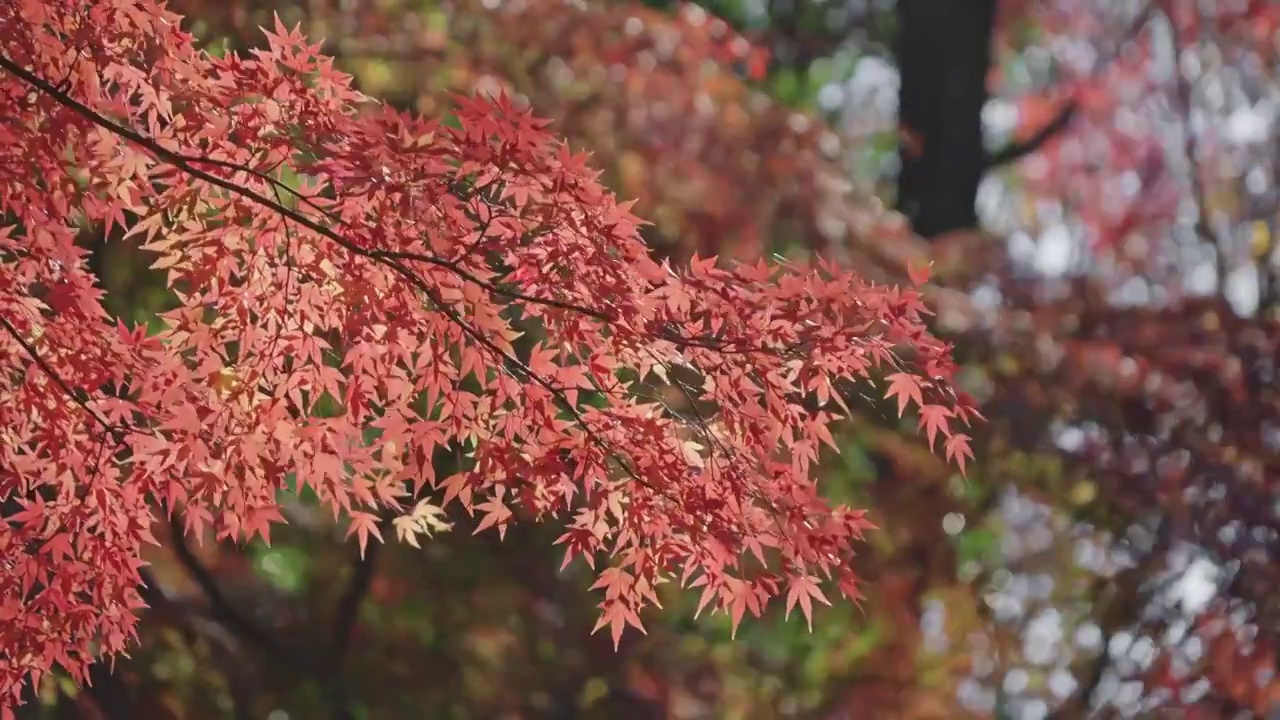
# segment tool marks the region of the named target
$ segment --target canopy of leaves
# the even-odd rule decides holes
[[[668,579],[699,588],[702,604],[728,613],[734,623],[781,595],[808,614],[825,580],[853,599],[860,585],[847,559],[869,525],[861,512],[829,503],[816,492],[812,466],[855,385],[885,381],[900,410],[919,408],[930,440],[943,435],[946,455],[962,469],[971,452],[959,427],[978,417],[968,397],[951,389],[950,347],[929,335],[918,289],[875,285],[835,265],[721,265],[695,256],[687,270],[652,260],[635,217],[596,182],[596,172],[507,97],[457,99],[454,125],[418,118],[368,100],[303,35],[276,22],[264,50],[214,57],[198,49],[175,16],[143,0],[31,1],[0,6],[0,318],[0,485],[7,503],[0,535],[0,692],[13,701],[24,683],[59,665],[80,681],[96,656],[122,653],[134,637],[143,544],[151,544],[153,512],[179,513],[188,534],[264,540],[281,517],[279,489],[305,489],[348,524],[363,551],[388,517],[423,518],[404,501],[428,489],[478,517],[476,530],[505,528],[516,518],[564,517],[565,560],[609,556],[594,585],[604,593],[598,627],[610,627],[615,642]],[[154,333],[110,318],[76,235],[97,226],[140,240],[178,302]],[[434,461],[439,453],[457,457],[455,472],[438,477]]]
[[[278,706],[305,718],[362,709],[372,718],[420,714],[627,717],[629,712],[760,717],[1005,717],[1150,716],[1163,708],[1187,717],[1219,718],[1266,712],[1276,697],[1275,544],[1275,197],[1275,3],[1001,0],[987,114],[992,169],[979,202],[992,233],[921,241],[901,232],[871,199],[846,192],[849,174],[892,191],[896,151],[930,152],[894,124],[895,59],[883,47],[903,4],[826,0],[767,3],[715,0],[702,8],[671,2],[538,3],[422,0],[370,3],[178,0],[214,55],[264,46],[259,26],[298,21],[364,92],[455,126],[456,93],[507,94],[591,156],[603,182],[636,202],[650,248],[686,260],[698,252],[752,260],[764,250],[821,249],[873,279],[904,283],[932,257],[936,283],[921,288],[965,362],[958,376],[994,419],[974,441],[978,460],[964,484],[923,443],[877,421],[896,403],[850,405],[856,422],[829,426],[842,455],[819,463],[823,493],[865,508],[878,527],[857,557],[862,611],[836,607],[815,615],[812,637],[800,622],[745,623],[732,643],[727,613],[690,623],[701,593],[657,592],[667,611],[644,617],[648,636],[583,640],[597,619],[582,562],[557,573],[563,553],[550,547],[563,528],[515,523],[499,535],[445,534],[418,552],[371,543],[363,560],[338,542],[350,518],[333,525],[311,490],[276,495],[288,522],[263,543],[185,548],[183,534],[155,525],[165,549],[149,548],[142,644],[114,676],[97,672],[89,699],[60,677],[40,684],[43,702],[125,717],[262,717]],[[112,313],[163,328],[151,311],[170,302],[163,272],[144,272],[156,255],[86,222],[78,236]],[[397,525],[363,523],[370,533],[432,527],[433,505],[419,505]],[[684,390],[651,374],[653,392],[677,413],[690,409]],[[436,451],[435,475],[453,476],[471,446]],[[512,310],[519,354],[543,331]],[[144,705],[122,711],[109,694],[123,687]],[[475,527],[457,503],[447,512],[456,529]],[[953,10],[970,0],[919,0]],[[281,172],[282,183],[301,190],[296,174]]]

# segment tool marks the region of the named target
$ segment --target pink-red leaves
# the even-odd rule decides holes
[[[346,533],[346,537],[356,536],[362,558],[365,553],[370,535],[376,537],[379,542],[383,541],[377,516],[371,513],[358,511],[350,513],[350,520]]]
[[[499,497],[493,497],[487,501],[477,505],[475,509],[481,512],[481,518],[474,531],[478,533],[490,527],[496,527],[501,535],[505,537],[505,532],[513,513]]]
[[[760,595],[749,581],[736,578],[726,578],[724,587],[721,593],[728,610],[731,622],[731,636],[735,637],[744,615],[748,611],[755,617],[759,617],[763,610],[760,600]]]
[[[457,130],[367,103],[297,29],[273,28],[267,51],[215,59],[195,48],[176,19],[143,0],[21,0],[0,5],[0,117],[21,119],[0,127],[0,212],[17,219],[0,234],[0,488],[16,509],[0,523],[0,645],[6,649],[0,667],[0,697],[15,698],[22,683],[61,665],[78,677],[96,655],[122,653],[133,636],[140,547],[150,542],[153,505],[180,513],[182,531],[240,540],[269,536],[281,489],[308,487],[335,517],[344,517],[362,552],[420,491],[473,512],[477,532],[525,518],[570,518],[558,544],[600,572],[601,618],[617,642],[671,577],[703,590],[700,606],[728,613],[734,627],[782,595],[811,621],[813,601],[827,602],[819,578],[858,598],[849,558],[870,526],[859,512],[829,504],[818,492],[813,473],[821,444],[836,446],[829,424],[850,414],[846,381],[886,378],[901,415],[914,402],[931,445],[941,433],[947,458],[963,469],[973,452],[949,423],[981,417],[950,386],[950,348],[928,335],[918,291],[876,286],[832,263],[734,266],[710,257],[677,269],[653,261],[639,234],[640,220],[599,185],[596,173],[507,98],[460,98]],[[178,301],[155,335],[110,322],[76,236],[83,223],[121,224],[131,218]],[[434,455],[447,447],[456,453],[458,471],[437,480]],[[304,177],[299,196],[281,188],[288,178]],[[533,325],[539,340],[516,342]]]
[[[809,576],[789,577],[786,604],[786,615],[789,617],[791,611],[798,602],[810,631],[812,628],[812,601],[816,600],[826,605],[831,604],[822,592],[815,579]]]
[[[930,448],[934,447],[937,436],[940,430],[944,436],[950,436],[948,420],[956,415],[950,408],[940,405],[925,405],[920,408],[919,427],[925,431]]]
[[[890,385],[884,396],[888,399],[897,397],[899,417],[905,413],[908,403],[913,402],[918,406],[923,406],[924,402],[921,385],[922,380],[919,376],[904,372],[887,375],[886,379]]]
[[[922,266],[918,266],[913,262],[909,262],[907,268],[908,276],[912,284],[918,287],[927,283],[931,276],[932,270],[932,263],[926,264]]]
[[[956,464],[961,473],[965,473],[967,460],[974,458],[973,453],[970,447],[970,439],[968,435],[958,433],[950,437],[945,444],[945,454],[948,461]]]
[[[637,582],[635,576],[619,568],[611,567],[602,571],[592,589],[603,589],[606,599],[601,605],[602,613],[593,629],[593,633],[608,626],[616,649],[619,643],[622,633],[628,625],[646,633],[635,607],[629,599],[636,595],[635,588]]]

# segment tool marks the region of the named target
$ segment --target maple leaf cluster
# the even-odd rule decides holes
[[[257,38],[255,23],[268,24],[273,10],[298,13],[312,35],[331,35],[326,49],[387,102],[432,113],[451,104],[451,92],[495,94],[504,89],[555,122],[555,132],[576,147],[591,148],[594,166],[620,195],[638,198],[637,211],[651,223],[644,236],[658,251],[686,262],[693,252],[737,259],[759,257],[770,237],[786,234],[811,251],[846,252],[835,240],[883,245],[884,208],[870,196],[851,191],[841,158],[846,156],[838,135],[820,120],[774,100],[745,81],[764,68],[766,52],[718,18],[693,3],[675,3],[660,11],[634,2],[551,3],[460,1],[441,7],[394,1],[355,12],[337,0],[310,0],[304,7],[286,0],[176,0],[201,20],[206,37]],[[866,274],[866,250],[847,256]]]
[[[267,49],[217,59],[198,49],[175,15],[146,0],[22,0],[0,5],[0,499],[5,502],[0,530],[0,696],[15,702],[23,684],[59,665],[79,681],[94,658],[122,653],[134,637],[142,560],[155,509],[180,514],[191,535],[211,530],[221,539],[269,538],[281,489],[312,490],[364,545],[396,516],[415,518],[414,497],[430,491],[478,516],[477,531],[526,518],[566,517],[565,560],[611,558],[595,586],[604,591],[600,624],[619,636],[670,578],[701,589],[702,604],[739,618],[781,595],[808,614],[825,581],[858,598],[849,556],[869,524],[862,512],[828,504],[809,474],[854,382],[886,382],[900,413],[915,405],[931,442],[939,435],[961,470],[971,451],[961,427],[979,416],[967,396],[952,390],[950,348],[927,333],[920,293],[915,288],[877,287],[836,266],[749,265],[730,268],[703,258],[680,270],[654,261],[636,231],[642,223],[602,188],[588,164],[507,99],[459,99],[455,126],[399,113],[362,96],[300,32],[276,24]],[[122,228],[156,257],[177,303],[156,334],[109,319],[77,234],[92,227]],[[441,452],[458,458],[457,473],[436,477]]]

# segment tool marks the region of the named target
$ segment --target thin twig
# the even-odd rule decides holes
[[[1174,61],[1179,69],[1175,71],[1175,100],[1182,124],[1183,134],[1183,154],[1187,165],[1192,199],[1195,210],[1194,232],[1201,241],[1213,248],[1217,278],[1217,296],[1225,300],[1228,269],[1227,249],[1218,235],[1209,224],[1207,193],[1200,168],[1198,141],[1191,120],[1193,88],[1190,78],[1180,69],[1179,58],[1184,49],[1179,43],[1176,32],[1170,35]]]

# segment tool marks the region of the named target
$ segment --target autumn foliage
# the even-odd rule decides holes
[[[868,525],[859,511],[826,503],[810,477],[819,449],[861,384],[879,386],[900,413],[917,407],[929,440],[963,469],[970,441],[956,429],[978,416],[967,397],[952,390],[949,347],[927,333],[917,289],[874,286],[836,266],[726,265],[705,258],[679,269],[653,261],[637,233],[642,222],[600,187],[584,156],[573,154],[536,119],[506,99],[462,99],[452,123],[407,116],[365,98],[300,34],[276,23],[266,51],[216,58],[196,48],[176,17],[148,0],[23,0],[0,5],[0,441],[0,496],[6,502],[0,536],[0,691],[12,702],[25,681],[60,666],[80,681],[93,659],[125,652],[133,636],[144,545],[157,512],[179,514],[188,532],[238,540],[270,535],[280,489],[313,491],[364,545],[426,497],[458,502],[477,517],[476,529],[503,529],[516,518],[564,518],[565,560],[600,561],[601,620],[617,638],[670,578],[699,589],[703,604],[739,619],[778,597],[808,613],[828,580],[846,597],[858,598],[858,581],[846,561]],[[76,237],[91,230],[141,239],[167,277],[176,302],[158,334],[109,318]],[[437,477],[435,459],[455,457],[457,472]]]

